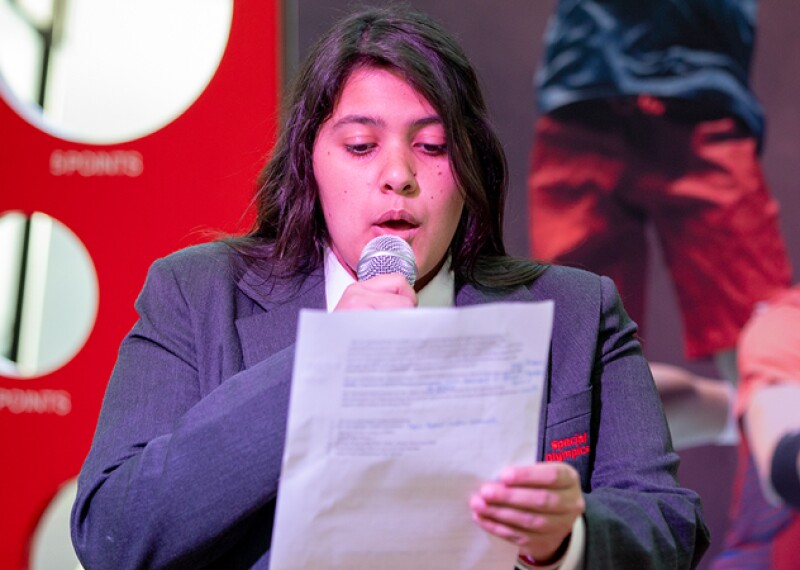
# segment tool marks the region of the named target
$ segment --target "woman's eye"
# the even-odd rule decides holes
[[[425,153],[434,156],[438,156],[446,154],[447,148],[447,144],[439,144],[421,143],[419,146]]]
[[[345,145],[346,150],[350,153],[356,155],[366,155],[375,147],[375,143],[360,143],[358,144],[349,144]]]

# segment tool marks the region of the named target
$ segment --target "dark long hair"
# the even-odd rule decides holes
[[[247,251],[247,245],[266,244],[272,272],[281,275],[307,274],[320,265],[328,236],[321,209],[312,164],[313,147],[320,127],[332,114],[347,79],[354,70],[365,66],[383,68],[398,73],[426,99],[438,113],[444,125],[452,170],[465,199],[465,207],[449,249],[457,284],[469,282],[488,287],[508,287],[531,281],[542,271],[542,265],[506,256],[502,235],[502,218],[507,185],[507,165],[504,152],[488,120],[486,107],[476,74],[459,45],[444,29],[426,16],[403,7],[394,7],[361,10],[337,22],[314,46],[298,72],[286,101],[279,136],[270,159],[259,176],[256,200],[257,217],[252,229],[239,244]]]

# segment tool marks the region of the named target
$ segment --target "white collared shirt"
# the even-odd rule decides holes
[[[455,285],[454,275],[450,267],[449,261],[447,261],[432,280],[421,290],[417,293],[418,307],[446,307],[454,305]],[[346,288],[356,281],[350,273],[343,266],[330,248],[326,248],[324,262],[326,305],[328,312],[332,312],[340,300]]]

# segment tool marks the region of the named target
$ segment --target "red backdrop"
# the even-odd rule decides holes
[[[0,567],[11,569],[27,568],[31,536],[42,514],[61,484],[76,476],[89,447],[108,377],[115,361],[118,344],[136,319],[133,304],[151,261],[181,247],[209,239],[206,230],[238,231],[248,226],[253,214],[242,216],[252,196],[255,178],[273,139],[278,115],[280,22],[278,0],[235,0],[229,43],[216,73],[200,97],[179,117],[155,133],[133,141],[114,145],[86,145],[58,139],[30,125],[0,99],[0,129],[4,152],[0,152],[0,214],[9,210],[45,212],[70,228],[88,249],[98,275],[99,305],[95,326],[82,350],[60,370],[27,381],[0,376],[0,387],[5,393],[31,399],[55,389],[72,404],[65,413],[25,411],[25,406],[0,406]],[[115,175],[102,175],[85,163],[106,152],[125,159],[127,166]],[[66,163],[63,157],[84,158],[80,169]]]

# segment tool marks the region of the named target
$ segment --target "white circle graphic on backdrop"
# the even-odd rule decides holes
[[[0,3],[0,93],[19,114],[36,127],[62,139],[91,144],[114,144],[139,138],[161,128],[182,114],[206,88],[217,69],[228,41],[233,11],[233,0],[57,0],[48,2],[27,1]]]
[[[77,494],[77,481],[73,479],[61,486],[59,490],[44,512],[38,524],[31,541],[30,566],[31,570],[78,570],[82,568],[72,545],[70,535],[70,517],[71,509]]]
[[[85,246],[72,231],[59,221],[41,212],[36,212],[29,216],[19,211],[0,213],[0,375],[17,378],[31,378],[52,372],[69,362],[82,348],[94,326],[98,308],[98,281],[95,267]]]

